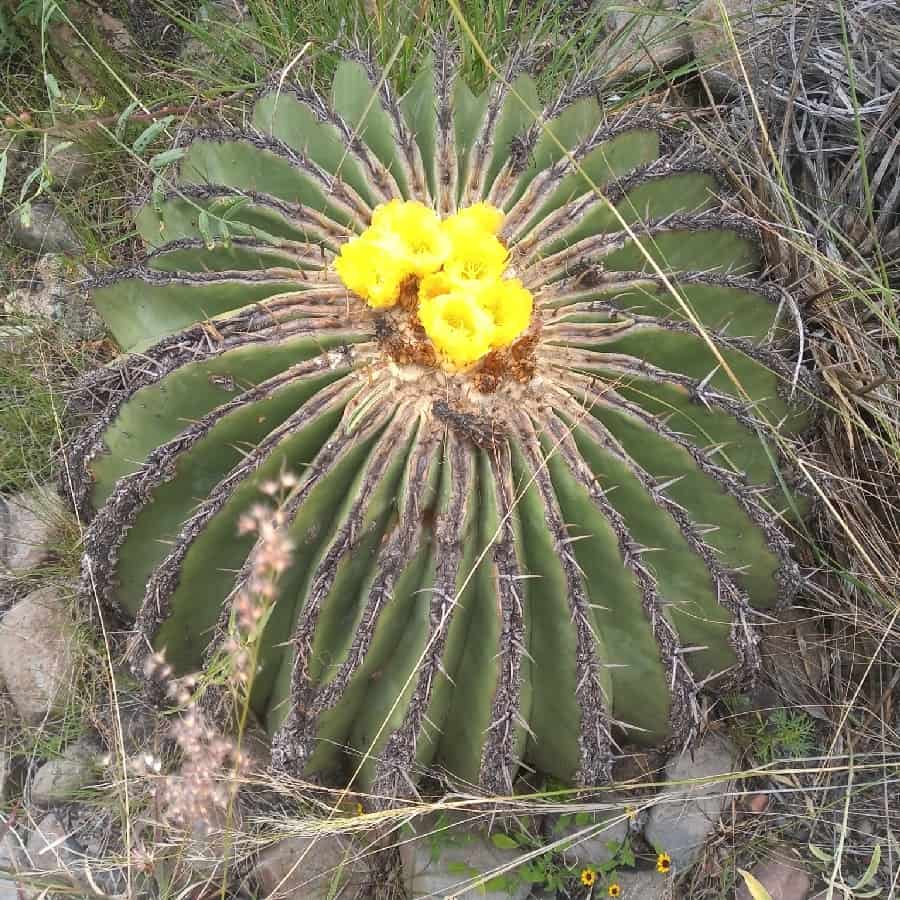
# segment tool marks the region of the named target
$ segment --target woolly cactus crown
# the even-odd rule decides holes
[[[258,99],[247,131],[198,131],[185,141],[174,188],[138,212],[139,234],[154,248],[139,266],[101,278],[95,302],[128,355],[94,379],[111,402],[72,450],[84,511],[96,510],[86,539],[85,573],[106,612],[130,631],[134,665],[156,646],[182,672],[205,664],[228,635],[230,600],[248,576],[255,542],[236,528],[264,482],[287,470],[298,477],[285,502],[286,529],[296,548],[264,634],[252,706],[274,737],[276,763],[309,777],[337,780],[360,768],[360,781],[388,797],[408,792],[421,769],[440,769],[496,792],[507,792],[521,764],[586,785],[605,779],[617,746],[684,743],[695,730],[697,684],[732,684],[758,665],[748,612],[775,604],[794,579],[789,547],[776,516],[779,479],[763,440],[795,431],[804,421],[780,390],[789,373],[779,354],[783,293],[761,278],[756,236],[702,156],[649,105],[606,116],[595,98],[567,92],[542,107],[532,80],[513,63],[479,96],[457,77],[450,54],[441,49],[401,98],[367,57],[344,60],[337,69],[330,101],[305,84],[277,83]],[[401,252],[389,240],[342,278],[335,263],[387,203],[419,200],[439,224],[479,205],[499,211],[496,239],[508,255],[495,281],[506,291],[514,279],[531,299],[521,321],[465,358],[441,344],[421,305],[456,292],[467,310],[476,293],[458,282],[424,285],[434,275],[407,268],[378,303],[371,299]],[[478,299],[496,326],[501,307]],[[489,327],[473,313],[473,336]]]

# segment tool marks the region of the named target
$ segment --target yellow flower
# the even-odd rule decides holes
[[[440,355],[456,366],[463,367],[477,360],[489,352],[494,328],[490,315],[483,310],[471,295],[460,290],[433,296],[420,297],[418,315],[427,335]]]
[[[421,279],[419,286],[419,299],[420,303],[431,298],[450,293],[454,290],[454,284],[448,276],[442,272],[438,272]]]
[[[335,269],[346,287],[363,298],[371,307],[382,308],[393,306],[398,300],[402,284],[411,274],[410,267],[398,256],[389,252],[386,247],[377,243],[367,233],[347,241],[335,261]]]
[[[656,866],[658,873],[667,874],[671,871],[671,856],[665,852],[662,852],[658,854]]]
[[[451,247],[450,254],[444,263],[444,270],[449,277],[461,283],[495,279],[502,275],[508,261],[508,251],[495,236],[475,227],[449,219],[444,222],[445,233],[449,236]]]
[[[595,870],[592,868],[588,867],[581,870],[580,879],[582,884],[589,887],[595,884],[597,877]]]
[[[441,221],[435,212],[418,201],[393,200],[376,208],[373,213],[371,226],[367,233],[372,232],[374,240],[392,253],[401,256],[409,267],[411,273],[423,277],[440,269],[451,250],[451,242],[441,225]]]
[[[485,282],[475,294],[480,306],[493,317],[494,325],[494,332],[491,346],[500,347],[509,345],[525,331],[530,323],[533,309],[533,297],[518,278]]]
[[[621,888],[619,884],[614,882],[608,886],[607,890],[608,896],[613,897],[619,897],[621,893]]]
[[[365,811],[362,802],[357,802],[355,807],[357,815],[363,815]]]
[[[495,235],[500,229],[505,215],[497,208],[485,202],[480,202],[463,209],[444,221],[449,231],[460,225],[469,228],[474,228]]]

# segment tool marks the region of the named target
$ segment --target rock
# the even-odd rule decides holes
[[[354,896],[372,879],[367,865],[360,857],[361,850],[354,842],[343,836],[327,834],[317,838],[292,837],[269,846],[260,852],[253,876],[260,889],[260,897],[271,898],[302,897],[306,900],[323,900],[337,896]]]
[[[52,542],[58,534],[65,517],[65,503],[54,488],[46,485],[0,499],[0,575],[20,575],[34,568],[47,559]]]
[[[11,834],[7,833],[0,840],[0,872],[4,871],[15,872],[21,868],[21,856],[19,852],[18,844],[14,839]],[[16,882],[0,873],[0,900],[21,900]]]
[[[616,880],[621,889],[620,897],[624,900],[670,900],[674,899],[673,878],[654,871],[621,869],[617,871]]]
[[[43,253],[57,252],[76,253],[81,247],[81,243],[72,229],[60,215],[54,204],[48,200],[37,200],[31,204],[29,213],[24,222],[20,210],[15,210],[8,215],[6,225],[10,242],[19,247]]]
[[[0,745],[0,804],[4,804],[7,798],[8,790],[7,786],[11,771],[12,757]]]
[[[666,779],[672,783],[659,797],[649,813],[645,834],[650,844],[670,854],[675,871],[683,871],[692,865],[720,816],[731,786],[728,776],[735,769],[736,753],[732,745],[714,735],[708,735],[694,750],[673,758],[666,766]],[[713,779],[706,783],[690,783],[702,779]]]
[[[2,325],[0,328],[0,352],[5,353],[20,354],[25,348],[29,339],[36,329],[28,325],[18,325],[10,326]],[[0,529],[2,529],[2,519],[0,519]]]
[[[58,254],[46,254],[40,258],[35,266],[34,276],[28,284],[10,293],[2,305],[8,315],[36,317],[51,321],[61,329],[66,337],[75,341],[97,339],[106,335],[102,320],[90,301],[88,294],[81,286],[89,277],[85,268]]]
[[[46,897],[79,899],[125,897],[127,873],[118,863],[125,851],[121,838],[121,820],[118,812],[92,804],[76,804],[61,806],[41,819],[28,838],[23,869],[28,870],[27,887],[22,893],[27,900],[42,900]],[[136,892],[127,894],[129,900],[144,900],[148,896]],[[46,894],[49,887],[58,892]]]
[[[673,0],[646,0],[641,3],[629,3],[608,13],[607,24],[609,47],[607,70],[621,69],[623,74],[632,74],[648,71],[655,72],[666,68],[689,57],[691,50],[689,30],[684,14],[679,11],[677,2]]]
[[[504,900],[508,898],[523,900],[530,894],[531,885],[517,880],[514,875],[505,877],[505,883],[461,891],[458,887],[473,879],[491,873],[522,855],[522,851],[515,849],[501,849],[494,845],[485,831],[468,829],[463,823],[448,827],[435,817],[427,816],[414,821],[418,838],[404,839],[399,848],[403,870],[402,877],[407,896],[412,900],[452,895],[460,898],[490,900]]]
[[[95,75],[104,65],[95,55],[92,44],[82,40],[73,28],[78,29],[82,34],[89,33],[94,34],[101,45],[120,54],[126,54],[135,49],[134,44],[124,24],[117,18],[101,10],[94,4],[83,3],[78,0],[66,0],[66,20],[51,22],[45,31],[49,45],[75,85],[90,97],[103,93],[102,80]],[[81,103],[88,98],[82,96]]]
[[[73,624],[57,587],[49,585],[32,592],[9,610],[0,623],[0,676],[4,679],[10,696],[21,718],[32,723],[40,723],[47,715],[65,708],[70,698],[76,669]]]
[[[47,167],[52,177],[55,187],[70,190],[74,190],[81,186],[93,169],[93,157],[84,147],[76,142],[71,142],[64,138],[48,138],[47,147]]]
[[[629,820],[622,812],[610,811],[589,815],[590,820],[580,825],[574,822],[561,829],[556,823],[551,822],[551,834],[554,839],[577,834],[589,827],[599,826],[598,830],[565,850],[566,863],[570,862],[577,867],[590,866],[596,867],[610,860],[615,854],[615,848],[611,849],[608,844],[621,845],[629,833]]]
[[[15,190],[20,187],[23,179],[40,164],[41,158],[34,143],[21,133],[7,133],[0,135],[0,147],[5,148],[7,161],[6,182],[5,192],[11,197]]]
[[[58,817],[51,813],[44,817],[35,828],[29,837],[26,848],[28,860],[26,864],[29,872],[47,875],[47,884],[59,885],[63,883],[76,884],[79,865],[79,854],[68,842],[68,834]],[[37,879],[28,878],[29,886],[23,888],[22,892],[27,900],[37,900],[44,897],[46,889],[35,883]]]
[[[797,857],[785,847],[770,851],[770,858],[761,861],[752,867],[749,871],[771,895],[771,900],[805,900],[811,888],[810,878]],[[735,900],[753,900],[751,893],[745,884],[739,878],[739,885],[735,894]]]
[[[720,3],[724,3],[731,31],[752,85],[766,81],[774,71],[774,45],[778,40],[778,29],[783,19],[784,11],[793,7],[784,0],[700,0],[691,15],[690,41],[694,55],[703,68],[706,81],[715,96],[724,96],[736,92],[746,85],[745,78],[722,18]]]
[[[194,68],[200,73],[225,57],[233,61],[243,57],[265,65],[264,45],[258,38],[253,17],[245,4],[234,0],[208,0],[198,5],[197,24],[202,33],[208,35],[207,41],[196,35],[191,36],[184,42],[179,55],[181,62]]]
[[[59,758],[50,760],[42,765],[35,774],[31,784],[30,795],[31,802],[39,806],[49,806],[53,803],[72,799],[81,789],[90,784],[93,778],[97,748],[91,740],[82,737],[67,748]]]

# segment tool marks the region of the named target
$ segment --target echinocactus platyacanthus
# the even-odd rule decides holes
[[[508,792],[521,764],[577,784],[601,782],[619,745],[680,745],[695,731],[697,686],[733,684],[758,665],[750,609],[772,607],[794,581],[794,568],[777,513],[779,482],[770,448],[805,422],[781,389],[791,376],[780,352],[787,299],[763,277],[755,233],[704,156],[650,104],[607,115],[594,98],[566,92],[545,107],[515,61],[481,96],[471,93],[442,49],[401,98],[366,56],[343,61],[337,69],[330,102],[306,84],[275,84],[257,100],[248,130],[199,130],[185,140],[174,187],[139,210],[138,232],[154,248],[139,266],[97,279],[95,303],[127,355],[92,381],[108,408],[76,441],[71,456],[80,505],[94,516],[86,538],[85,577],[106,613],[130,631],[134,666],[157,647],[180,672],[201,667],[228,638],[229,603],[251,570],[255,540],[236,529],[264,482],[288,470],[297,476],[282,509],[295,551],[265,630],[251,704],[273,737],[276,763],[304,776],[334,781],[351,775],[385,797],[409,792],[421,770],[439,769],[495,792]]]

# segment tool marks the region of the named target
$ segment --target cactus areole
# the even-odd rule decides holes
[[[600,784],[625,746],[679,747],[696,729],[697,690],[737,683],[757,666],[752,610],[773,606],[792,588],[794,569],[780,524],[776,441],[802,427],[805,413],[786,401],[793,371],[783,347],[792,323],[785,292],[762,276],[756,234],[698,148],[648,104],[611,116],[575,88],[545,105],[515,59],[483,94],[475,96],[440,50],[402,97],[362,53],[338,66],[330,100],[304,84],[277,83],[259,96],[246,131],[198,130],[183,142],[177,170],[136,215],[140,235],[152,248],[139,266],[97,278],[94,300],[126,354],[92,379],[104,410],[75,443],[70,457],[83,511],[93,516],[86,540],[85,582],[114,628],[124,630],[134,671],[157,648],[179,672],[210,666],[229,637],[232,600],[248,579],[258,543],[236,527],[266,482],[286,471],[297,476],[283,503],[284,527],[295,549],[261,639],[251,705],[272,736],[276,765],[329,784],[349,778],[385,797],[408,794],[424,772],[437,772],[506,793],[523,766],[578,785]]]

